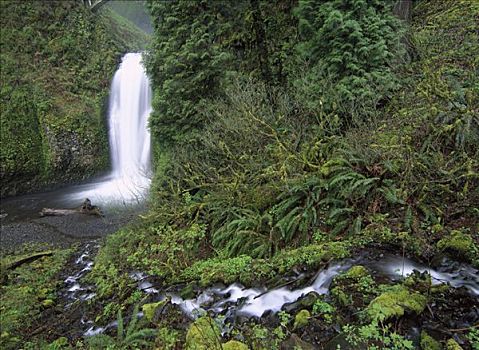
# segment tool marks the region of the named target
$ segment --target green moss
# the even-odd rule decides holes
[[[164,307],[169,301],[169,299],[165,299],[165,300],[154,303],[145,304],[142,306],[142,310],[145,316],[148,321],[152,322],[156,319],[155,318],[156,311],[160,308]]]
[[[187,333],[186,338],[186,350],[208,350],[221,349],[221,345],[220,341],[221,337],[219,329],[214,320],[210,318],[205,316],[197,319],[190,327]]]
[[[371,224],[370,224],[363,230],[361,232],[358,238],[361,243],[365,245],[369,243],[378,243],[395,246],[401,249],[405,249],[415,254],[420,254],[426,245],[426,243],[422,237],[405,232],[395,232],[389,227],[387,222],[376,222]]]
[[[437,248],[442,251],[450,250],[456,253],[460,256],[466,257],[470,259],[477,259],[479,250],[471,236],[458,230],[453,230],[449,235],[441,239],[437,244]]]
[[[442,348],[441,344],[424,331],[422,331],[421,334],[420,345],[422,350],[441,350]]]
[[[50,307],[54,305],[54,301],[51,299],[46,299],[42,301],[42,306],[46,308]]]
[[[65,337],[60,337],[51,343],[49,347],[48,345],[48,349],[56,349],[67,348],[69,347],[69,343],[67,338]]]
[[[331,259],[341,259],[349,256],[350,252],[349,250],[351,245],[348,241],[344,241],[342,242],[333,242],[317,245],[309,245],[295,249],[279,253],[272,259],[272,263],[276,268],[280,274],[288,272],[293,268],[299,266],[305,266],[310,268],[314,268],[320,266],[320,264]]]
[[[307,310],[305,310],[303,309],[296,314],[293,328],[296,329],[302,328],[303,327],[307,325],[311,316],[310,312]]]
[[[248,346],[241,342],[234,340],[230,340],[222,345],[222,349],[225,350],[247,350],[249,349]]]
[[[460,350],[464,349],[452,338],[448,340],[446,344],[446,350]]]
[[[422,274],[415,271],[414,273],[410,275],[404,280],[403,284],[408,287],[417,291],[423,292],[427,292],[431,290],[432,285],[431,276],[429,273],[422,273]]]
[[[343,275],[341,275],[345,278],[349,278],[357,280],[363,277],[369,276],[369,272],[368,271],[364,266],[360,265],[357,265],[352,267]]]
[[[246,255],[226,259],[222,258],[216,258],[199,261],[184,270],[177,281],[200,281],[201,286],[206,286],[216,282],[230,283],[239,281],[245,284],[249,284],[269,278],[279,274],[283,274],[290,271],[295,267],[303,266],[311,268],[318,268],[322,263],[331,259],[340,259],[349,255],[349,242],[332,242],[319,245],[310,245],[291,250],[280,252],[271,259],[254,259]]]
[[[345,306],[353,305],[359,308],[370,301],[374,295],[376,297],[376,284],[366,268],[360,265],[352,267],[347,271],[335,277],[331,287],[331,294],[340,305]]]
[[[241,279],[241,275],[244,278],[251,274],[253,263],[253,258],[243,255],[235,258],[225,259],[216,258],[198,262],[185,270],[180,278],[188,281],[199,280],[202,286],[206,286],[216,282],[232,283]]]
[[[405,287],[401,285],[394,285],[387,291],[381,294],[370,303],[366,310],[369,317],[372,321],[383,321],[392,317],[398,317],[403,316],[406,311],[412,311],[419,315],[426,307],[427,297],[419,293],[410,291]]]

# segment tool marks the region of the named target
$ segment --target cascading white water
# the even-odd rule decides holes
[[[112,82],[109,105],[109,132],[112,173],[103,181],[83,186],[81,191],[74,194],[77,199],[88,198],[96,204],[102,204],[114,202],[127,203],[139,202],[145,196],[150,184],[150,134],[147,126],[149,114],[151,113],[151,89],[148,78],[142,65],[142,53],[128,53],[123,57],[121,65],[115,74]]]
[[[131,53],[125,56],[120,67],[114,76],[111,89],[109,112],[109,123],[111,158],[114,178],[135,182],[142,181],[149,170],[150,162],[150,135],[147,128],[148,117],[151,111],[151,91],[148,79],[141,64],[141,54]]]

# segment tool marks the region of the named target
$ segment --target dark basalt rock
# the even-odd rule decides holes
[[[320,297],[320,295],[314,291],[307,294],[299,299],[295,302],[287,304],[283,306],[282,310],[287,312],[289,313],[293,313],[301,309],[307,308],[311,308],[314,304]]]

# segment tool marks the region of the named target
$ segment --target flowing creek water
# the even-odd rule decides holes
[[[206,313],[221,320],[224,328],[228,323],[232,324],[242,319],[257,318],[286,309],[293,303],[312,292],[322,295],[328,294],[330,286],[335,276],[346,271],[354,265],[362,265],[368,268],[372,273],[380,275],[391,280],[400,280],[417,271],[421,273],[428,272],[431,276],[432,285],[446,283],[456,288],[465,287],[471,295],[479,296],[479,271],[467,264],[453,261],[444,257],[435,269],[402,257],[393,255],[385,255],[375,259],[367,258],[347,259],[332,263],[327,267],[317,272],[311,283],[307,283],[299,288],[282,287],[276,288],[261,287],[257,288],[248,288],[238,283],[234,283],[228,286],[220,285],[213,286],[197,292],[195,298],[189,299],[183,299],[176,293],[162,290],[160,286],[155,285],[155,279],[141,272],[137,271],[130,273],[130,278],[135,281],[138,289],[149,295],[152,302],[162,301],[168,298],[172,304],[177,305],[188,318],[194,319]],[[92,249],[92,245],[88,245],[76,261],[77,269],[75,274],[65,279],[64,293],[72,302],[79,299],[83,301],[91,299],[95,295],[93,286],[82,285],[81,279],[93,266],[91,254],[96,248]],[[84,336],[90,336],[95,335],[116,327],[116,321],[102,327],[94,325],[93,321],[82,319]],[[302,280],[301,275],[291,276],[291,280]],[[138,316],[143,317],[142,312]]]

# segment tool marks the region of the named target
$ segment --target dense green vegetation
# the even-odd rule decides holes
[[[57,277],[73,250],[54,250],[51,256],[47,256],[28,264],[24,264],[12,271],[6,270],[11,262],[8,258],[1,258],[0,263],[2,283],[0,301],[0,327],[1,331],[0,338],[0,345],[4,348],[15,348],[29,338],[30,332],[42,326],[37,320],[43,312],[47,312],[55,307],[58,297],[56,291],[63,283]],[[25,252],[40,250],[44,247],[33,246],[24,248]],[[22,252],[17,252],[22,256]]]
[[[458,256],[479,267],[478,242],[479,220],[479,137],[477,69],[479,45],[475,30],[479,4],[467,1],[419,1],[414,8],[411,23],[402,22],[392,15],[392,2],[340,0],[322,1],[279,1],[273,6],[267,1],[223,2],[149,2],[155,30],[147,65],[155,90],[154,111],[150,123],[156,144],[156,172],[152,195],[152,210],[144,219],[144,223],[111,236],[100,253],[91,278],[99,285],[100,299],[110,301],[101,315],[109,320],[118,310],[132,302],[126,271],[142,270],[161,279],[165,285],[184,283],[190,286],[239,281],[247,285],[270,281],[298,267],[316,268],[329,259],[350,256],[370,245],[427,260],[441,252]],[[367,270],[359,268],[335,279],[330,300],[320,300],[295,316],[281,315],[279,327],[267,330],[261,323],[238,326],[225,337],[240,339],[255,350],[276,348],[294,332],[315,343],[310,333],[340,324],[343,346],[400,349],[414,349],[413,343],[394,327],[396,320],[413,315],[422,315],[430,303],[444,304],[445,290],[432,290],[429,282],[415,279],[392,285],[377,280]],[[163,321],[156,341],[166,348],[180,347],[206,349],[212,341],[218,348],[218,336],[194,341],[192,334]],[[425,331],[420,344],[446,344],[447,337],[433,338]],[[459,335],[466,349],[472,345],[478,331]],[[306,331],[297,330],[318,318],[323,322]]]
[[[2,180],[1,196],[32,190],[41,184],[75,180],[87,177],[108,167],[107,139],[105,121],[109,83],[123,53],[145,47],[148,36],[108,8],[98,14],[93,14],[79,2],[74,0],[58,2],[28,1],[2,1],[0,5],[1,15],[1,33],[0,37],[1,55],[1,123],[0,176]]]
[[[477,78],[479,50],[477,31],[479,3],[466,0],[418,0],[413,5],[411,22],[400,21],[393,13],[394,1],[365,0],[191,1],[147,1],[155,29],[146,62],[154,91],[154,111],[149,122],[155,145],[155,179],[151,190],[150,209],[138,222],[106,238],[87,281],[96,285],[97,296],[90,304],[97,324],[118,320],[118,331],[82,340],[60,339],[41,334],[31,342],[50,341],[50,348],[134,349],[139,348],[180,349],[311,349],[315,347],[333,349],[478,349],[479,333],[476,325],[462,328],[447,326],[464,317],[478,299],[445,284],[433,285],[430,274],[415,273],[400,281],[389,281],[366,266],[356,265],[334,278],[328,296],[309,295],[290,309],[261,319],[245,319],[221,330],[208,314],[191,323],[168,299],[153,303],[132,278],[131,271],[142,271],[156,279],[157,287],[175,291],[186,298],[215,283],[284,286],[284,276],[301,270],[313,273],[332,261],[363,254],[378,255],[389,252],[427,262],[446,254],[479,268],[479,87]],[[146,317],[137,321],[138,304]],[[125,315],[133,315],[124,327]]]

